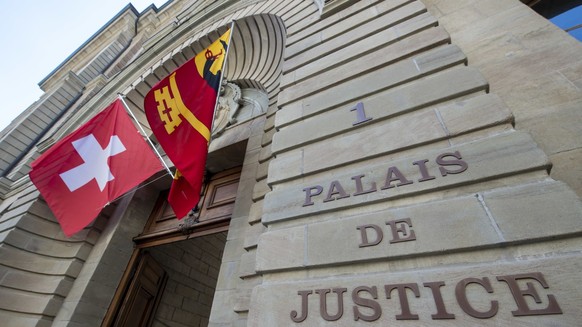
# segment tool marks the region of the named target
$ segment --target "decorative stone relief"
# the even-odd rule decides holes
[[[257,89],[250,88],[242,89],[241,108],[237,116],[238,122],[243,122],[251,119],[267,112],[268,106],[269,101],[267,93],[261,90]]]
[[[215,138],[220,136],[228,127],[242,123],[266,112],[268,105],[268,97],[265,92],[257,89],[242,89],[234,83],[224,81],[221,87],[220,94],[216,111],[212,133]]]
[[[240,108],[241,90],[239,86],[233,83],[224,81],[221,87],[217,106],[215,116],[212,134],[216,137],[223,133],[226,127],[235,124],[237,121],[235,117]]]

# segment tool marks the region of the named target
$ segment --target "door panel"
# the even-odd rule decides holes
[[[161,193],[147,223],[146,223],[143,233],[133,239],[139,248],[144,248],[168,243],[196,236],[200,236],[228,230],[229,223],[234,207],[240,179],[241,166],[218,173],[211,177],[204,186],[204,191],[199,205],[200,209],[191,217],[178,220],[167,200],[167,191]]]
[[[113,326],[126,327],[146,327],[151,325],[154,314],[164,289],[167,279],[167,274],[162,267],[147,253],[143,253],[129,287],[125,293],[123,302]]]

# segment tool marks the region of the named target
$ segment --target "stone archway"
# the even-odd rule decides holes
[[[254,89],[266,92],[268,99],[268,104],[272,105],[276,102],[279,91],[286,31],[282,19],[272,14],[260,14],[246,17],[236,21],[224,75],[226,80],[237,85],[242,89]],[[138,112],[143,110],[143,99],[152,86],[202,50],[226,31],[230,24],[226,24],[202,36],[196,35],[182,47],[171,52],[171,56],[167,56],[149,69],[141,77],[126,94],[130,107]]]
[[[282,70],[283,51],[285,42],[285,28],[282,19],[270,14],[260,14],[237,20],[225,71],[225,80],[219,105],[228,108],[229,113],[224,114],[226,121],[219,130],[214,131],[207,164],[207,168],[210,173],[216,173],[229,168],[236,163],[241,164],[248,157],[251,145],[247,143],[252,129],[264,134],[267,109],[274,108],[277,100]],[[172,56],[148,70],[126,95],[129,105],[139,112],[142,106],[143,98],[155,83],[201,51],[215,39],[224,32],[227,26],[222,26],[180,49],[180,51],[172,51]],[[266,182],[266,171],[262,177],[258,177],[256,171],[248,171],[252,176],[240,177],[246,184],[245,189],[253,189],[257,184]],[[250,291],[247,286],[242,286],[240,292],[236,291],[236,297],[250,297],[245,293]],[[216,289],[219,299],[225,291],[219,283]],[[228,254],[221,260],[228,261],[233,256]],[[175,249],[176,245],[166,245]],[[237,251],[245,251],[241,246]],[[238,280],[240,276],[230,276]],[[231,308],[233,314],[236,308]],[[246,195],[242,200],[247,200]],[[270,137],[264,140],[270,141]],[[239,237],[245,237],[242,233]],[[223,271],[222,265],[219,271]]]

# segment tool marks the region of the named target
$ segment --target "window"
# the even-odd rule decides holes
[[[564,0],[560,1],[544,0],[527,0],[529,1],[521,0],[525,3],[528,4],[531,8],[574,37],[580,41],[582,41],[582,0]]]
[[[563,29],[575,38],[582,42],[582,4],[576,7],[565,12],[550,19],[554,24]]]

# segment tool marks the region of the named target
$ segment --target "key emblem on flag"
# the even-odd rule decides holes
[[[163,121],[165,129],[168,134],[172,134],[176,127],[180,125],[182,121],[178,107],[177,107],[175,99],[170,92],[168,86],[155,90],[154,95],[155,99],[157,103],[157,108],[161,121]],[[175,92],[178,90],[174,90],[173,94]]]
[[[157,109],[161,119],[164,123],[165,130],[168,134],[172,134],[176,127],[180,125],[182,121],[180,115],[186,119],[190,125],[208,141],[210,140],[210,129],[196,117],[185,105],[180,94],[176,81],[176,72],[173,72],[169,77],[169,89],[173,95],[173,98],[168,90],[168,85],[154,91],[154,97],[157,103]]]

